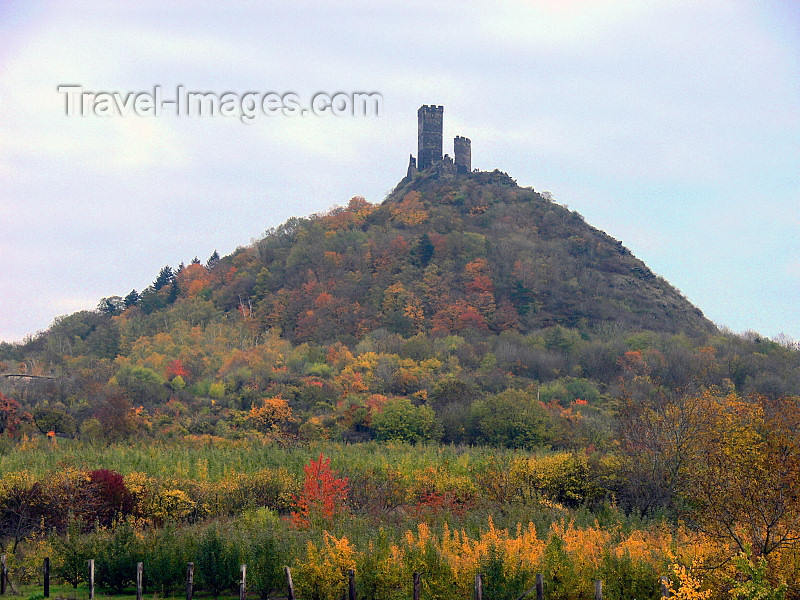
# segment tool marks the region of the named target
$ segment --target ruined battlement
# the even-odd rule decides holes
[[[471,142],[469,138],[457,135],[454,139],[454,159],[443,153],[443,115],[444,107],[440,105],[423,105],[418,110],[418,154],[416,158],[410,156],[407,177],[411,178],[415,172],[433,168],[440,173],[463,175],[471,172]]]

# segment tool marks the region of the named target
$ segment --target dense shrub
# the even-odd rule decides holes
[[[628,553],[616,554],[608,551],[603,554],[598,576],[603,582],[603,593],[610,598],[633,598],[645,600],[657,600],[661,597],[660,580],[659,574],[652,565],[642,561],[636,561]]]
[[[111,531],[105,532],[98,539],[96,566],[96,582],[100,586],[116,593],[120,593],[135,582],[136,565],[141,559],[141,549],[133,527],[130,522],[124,521],[117,524]]]
[[[197,544],[195,564],[199,587],[211,593],[215,600],[223,591],[231,589],[235,586],[239,572],[239,564],[240,555],[233,543],[233,538],[229,530],[223,530],[221,524],[215,523],[207,528]]]
[[[266,600],[286,585],[283,567],[291,562],[286,541],[281,534],[282,524],[275,514],[265,509],[260,509],[244,516],[239,525],[236,538],[239,545],[243,550],[242,561],[248,566],[247,575],[248,589],[255,591],[262,600]]]
[[[118,472],[107,469],[99,469],[88,472],[88,480],[89,496],[85,505],[87,520],[97,520],[101,526],[109,526],[117,519],[131,514],[134,507],[134,499],[126,486],[123,476]]]
[[[511,389],[477,401],[471,407],[468,426],[471,440],[476,443],[515,448],[535,448],[548,445],[550,438],[551,417],[534,395],[522,390]]]
[[[194,537],[168,523],[163,529],[150,532],[146,539],[147,549],[144,558],[144,571],[146,586],[164,596],[168,597],[185,583],[187,563],[193,560],[195,550]]]
[[[383,441],[404,441],[413,443],[422,441],[437,440],[440,434],[436,426],[435,414],[432,409],[426,405],[414,406],[408,398],[396,398],[387,402],[382,411],[374,416],[372,425],[376,433],[377,439]]]
[[[487,555],[481,560],[480,570],[483,575],[483,596],[495,600],[518,600],[524,593],[530,589],[535,580],[535,574],[526,569],[511,569],[505,556],[496,546],[490,544]]]
[[[63,536],[54,535],[51,539],[54,553],[53,572],[55,577],[68,583],[76,589],[79,583],[86,580],[87,574],[87,560],[94,557],[96,550],[93,537],[84,535],[81,530],[81,523],[70,513],[68,523],[67,530]]]

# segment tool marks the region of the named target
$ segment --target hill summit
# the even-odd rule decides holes
[[[528,333],[554,326],[573,328],[585,334],[598,327],[612,325],[628,331],[644,330],[700,336],[716,332],[716,328],[672,286],[655,275],[620,242],[584,222],[582,216],[554,202],[551,196],[518,186],[506,173],[472,170],[470,138],[455,136],[453,158],[443,152],[443,106],[425,105],[418,110],[418,157],[410,156],[408,172],[381,204],[375,205],[358,196],[324,214],[292,219],[266,232],[262,238],[222,259],[215,253],[204,266],[196,259],[175,271],[165,266],[153,283],[142,292],[102,300],[99,312],[111,317],[124,311],[145,316],[183,300],[204,299],[228,316],[238,313],[253,333],[272,331],[294,343],[354,343],[379,328],[405,337],[420,334],[443,336],[469,331],[490,334],[512,331]],[[113,357],[114,344],[101,353]]]
[[[511,177],[498,171],[448,175],[433,167],[403,179],[380,206],[373,206],[356,197],[345,207],[307,219],[295,219],[269,233],[253,247],[263,263],[260,279],[265,283],[256,294],[259,305],[273,307],[265,315],[265,326],[279,325],[286,336],[298,339],[330,339],[343,334],[352,340],[379,326],[408,336],[420,331],[447,334],[469,329],[501,331],[513,328],[524,332],[559,324],[569,327],[590,328],[603,323],[617,323],[625,328],[696,334],[715,332],[715,327],[673,287],[655,274],[618,241],[585,223],[582,217],[530,188],[519,187]]]
[[[166,267],[141,294],[134,289],[125,297],[103,298],[97,314],[105,319],[119,315],[117,323],[87,315],[60,319],[28,349],[65,344],[64,352],[72,352],[75,340],[87,341],[89,353],[108,358],[126,354],[139,336],[152,334],[153,319],[137,319],[176,305],[190,310],[205,301],[200,323],[233,318],[257,337],[268,331],[292,343],[355,344],[372,332],[381,330],[407,338],[419,334],[437,337],[473,332],[477,337],[512,332],[528,334],[558,326],[577,330],[584,336],[610,325],[621,331],[647,331],[703,337],[718,330],[670,284],[655,274],[618,241],[586,223],[581,215],[554,202],[550,194],[520,187],[508,174],[471,169],[471,139],[458,135],[454,140],[455,159],[442,152],[443,107],[424,105],[418,111],[418,160],[411,155],[407,174],[379,206],[358,197],[323,214],[293,218],[223,259],[216,252],[204,266],[196,257],[188,266]],[[21,346],[12,355],[21,356]]]

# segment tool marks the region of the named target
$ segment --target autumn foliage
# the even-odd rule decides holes
[[[304,589],[340,597],[343,572],[356,565],[366,598],[394,599],[413,570],[425,572],[428,598],[467,597],[475,571],[486,573],[487,597],[520,597],[536,568],[558,581],[548,598],[591,596],[587,583],[600,576],[610,597],[652,597],[657,576],[668,576],[677,596],[725,598],[757,578],[777,591],[783,578],[790,598],[800,597],[800,440],[800,361],[793,341],[719,331],[678,293],[615,240],[584,223],[580,215],[497,172],[437,179],[419,175],[403,182],[379,206],[359,197],[319,215],[291,219],[229,255],[163,268],[143,291],[103,299],[97,309],[57,318],[50,329],[20,344],[0,344],[0,543],[33,574],[50,538],[61,540],[71,523],[97,542],[133,547],[144,536],[165,549],[176,539],[206,539],[259,549],[258,565],[278,561],[270,548],[291,545]],[[272,545],[257,535],[287,535]]]
[[[330,469],[330,458],[325,458],[321,452],[317,460],[311,460],[304,468],[304,478],[302,490],[293,500],[294,508],[291,514],[291,522],[297,527],[308,527],[313,522],[321,521],[329,524],[334,518],[345,510],[348,493],[348,478],[337,478],[337,471]]]

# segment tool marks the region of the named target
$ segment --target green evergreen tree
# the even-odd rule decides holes
[[[126,295],[123,301],[125,308],[129,308],[135,306],[139,303],[140,296],[136,289],[132,289],[130,293]]]
[[[153,284],[153,288],[157,291],[164,287],[173,280],[174,274],[171,267],[167,265],[162,268]]]
[[[432,258],[435,250],[434,246],[428,234],[424,232],[419,238],[412,252],[414,260],[416,265],[422,268],[426,267]]]

